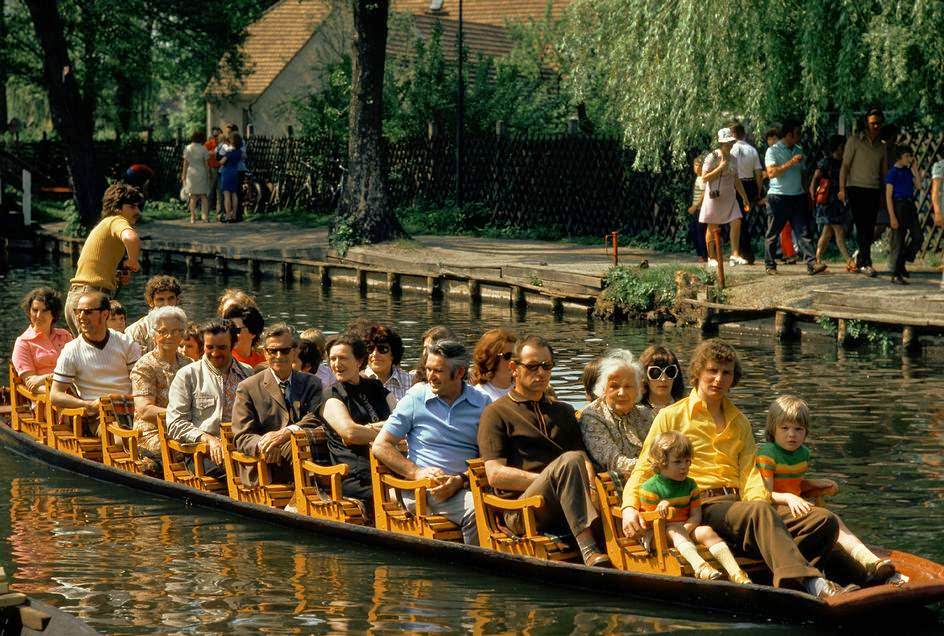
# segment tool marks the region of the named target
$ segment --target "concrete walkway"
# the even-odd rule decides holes
[[[888,276],[871,279],[861,275],[846,273],[841,265],[834,265],[824,274],[809,276],[804,265],[779,266],[777,276],[765,275],[762,259],[754,265],[726,269],[727,278],[726,303],[732,307],[755,308],[782,307],[815,308],[817,299],[842,296],[879,299],[884,307],[894,306],[903,314],[925,314],[942,299],[940,268],[913,266],[912,284],[906,287],[891,286]],[[348,258],[386,258],[415,263],[456,267],[486,267],[519,266],[602,278],[612,263],[612,256],[604,251],[602,241],[598,247],[559,242],[494,239],[460,236],[418,236],[411,239],[350,249]],[[149,221],[138,228],[147,248],[187,248],[244,258],[251,256],[313,259],[318,260],[334,255],[329,248],[326,228],[301,228],[285,223],[190,224],[187,220]],[[697,265],[695,258],[687,254],[665,254],[648,250],[620,248],[620,263],[636,267],[644,258],[652,266]],[[44,225],[45,230],[59,234],[64,223]],[[884,264],[876,261],[881,272]]]

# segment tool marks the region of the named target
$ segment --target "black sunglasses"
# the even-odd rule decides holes
[[[510,361],[511,360],[513,356],[513,352],[504,352],[500,354],[499,353],[498,357],[506,361]]]
[[[380,343],[376,343],[369,346],[369,351],[376,351],[381,354],[386,354],[390,353],[391,349],[388,344]]]
[[[265,350],[268,354],[272,356],[279,355],[288,355],[292,350],[296,348],[295,345],[287,347],[277,347],[265,348]]]
[[[553,361],[545,361],[545,362],[519,363],[519,364],[526,369],[531,373],[536,373],[538,369],[542,369],[549,372],[553,369],[554,365]]]
[[[655,381],[661,379],[663,376],[669,380],[674,380],[678,374],[678,367],[673,364],[663,367],[656,365],[647,366],[647,377],[651,380]]]

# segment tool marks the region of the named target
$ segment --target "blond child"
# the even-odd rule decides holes
[[[693,446],[686,436],[676,431],[668,431],[659,435],[652,444],[650,461],[655,474],[639,487],[640,506],[643,511],[656,511],[668,521],[667,532],[675,547],[692,567],[696,578],[704,580],[719,580],[723,575],[700,556],[690,537],[707,548],[725,570],[732,582],[746,584],[751,583],[750,579],[737,563],[728,546],[710,526],[700,524],[702,516],[700,493],[695,481],[688,476],[693,454]]]
[[[814,489],[822,489],[828,494],[837,494],[838,485],[831,479],[806,479],[806,473],[811,454],[804,442],[809,432],[810,414],[808,406],[803,400],[794,396],[786,395],[778,398],[771,405],[768,412],[766,434],[767,442],[758,447],[756,464],[774,503],[786,507],[781,514],[790,514],[795,518],[802,517],[815,507],[801,496],[803,492]],[[888,559],[881,559],[869,550],[848,528],[840,519],[839,524],[840,529],[837,544],[858,563],[864,568],[871,581],[885,581],[895,575],[894,564]]]

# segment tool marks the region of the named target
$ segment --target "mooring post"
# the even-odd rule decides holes
[[[427,276],[427,288],[431,299],[438,300],[443,298],[443,281],[441,277],[437,276]]]
[[[920,348],[920,342],[917,336],[915,327],[907,325],[902,328],[902,347],[905,352],[916,350]]]
[[[526,305],[526,299],[525,292],[523,288],[519,286],[512,286],[510,289],[510,298],[512,306],[517,307],[521,307]]]
[[[260,269],[258,260],[251,258],[247,260],[247,271],[250,278],[254,280],[260,278]]]
[[[367,290],[367,271],[359,268],[356,272],[357,285],[360,292],[364,294]]]
[[[846,347],[848,343],[847,326],[847,321],[844,319],[837,319],[837,331],[836,335],[837,341],[838,346],[842,347]]]
[[[332,283],[330,275],[330,268],[324,265],[318,266],[319,276],[320,282],[323,287],[330,287]]]
[[[186,274],[189,278],[196,270],[196,259],[195,255],[191,254],[186,254],[184,260],[185,264]]]
[[[387,287],[390,294],[395,296],[401,294],[402,290],[401,286],[400,273],[388,272],[387,275]]]
[[[481,301],[481,286],[480,281],[473,279],[468,279],[468,290],[470,298],[473,303],[477,303]]]
[[[216,270],[218,274],[226,274],[227,270],[227,265],[226,258],[221,254],[217,254],[215,260]]]
[[[800,335],[796,325],[796,317],[788,312],[784,311],[777,311],[775,314],[775,330],[778,340],[782,341],[794,339]]]
[[[292,274],[292,266],[290,263],[282,261],[280,271],[280,281],[286,281],[291,280]]]

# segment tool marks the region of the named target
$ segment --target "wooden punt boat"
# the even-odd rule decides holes
[[[76,617],[57,608],[28,597],[21,593],[9,591],[4,569],[0,567],[0,634],[14,636],[40,635],[45,636],[92,636],[98,633]]]
[[[759,585],[738,585],[724,581],[702,581],[691,578],[587,567],[581,564],[544,560],[453,542],[389,532],[370,527],[315,518],[259,504],[237,501],[226,496],[118,469],[46,446],[27,434],[15,431],[0,421],[0,443],[9,451],[96,479],[119,484],[158,495],[185,500],[194,505],[238,514],[245,517],[399,551],[405,550],[457,566],[473,567],[486,573],[523,578],[533,583],[586,589],[600,594],[656,602],[660,607],[673,606],[696,609],[700,611],[792,623],[812,622],[853,624],[896,616],[901,609],[914,609],[944,601],[944,566],[905,552],[891,551],[887,554],[911,581],[903,587],[876,586],[823,601],[802,592]]]

